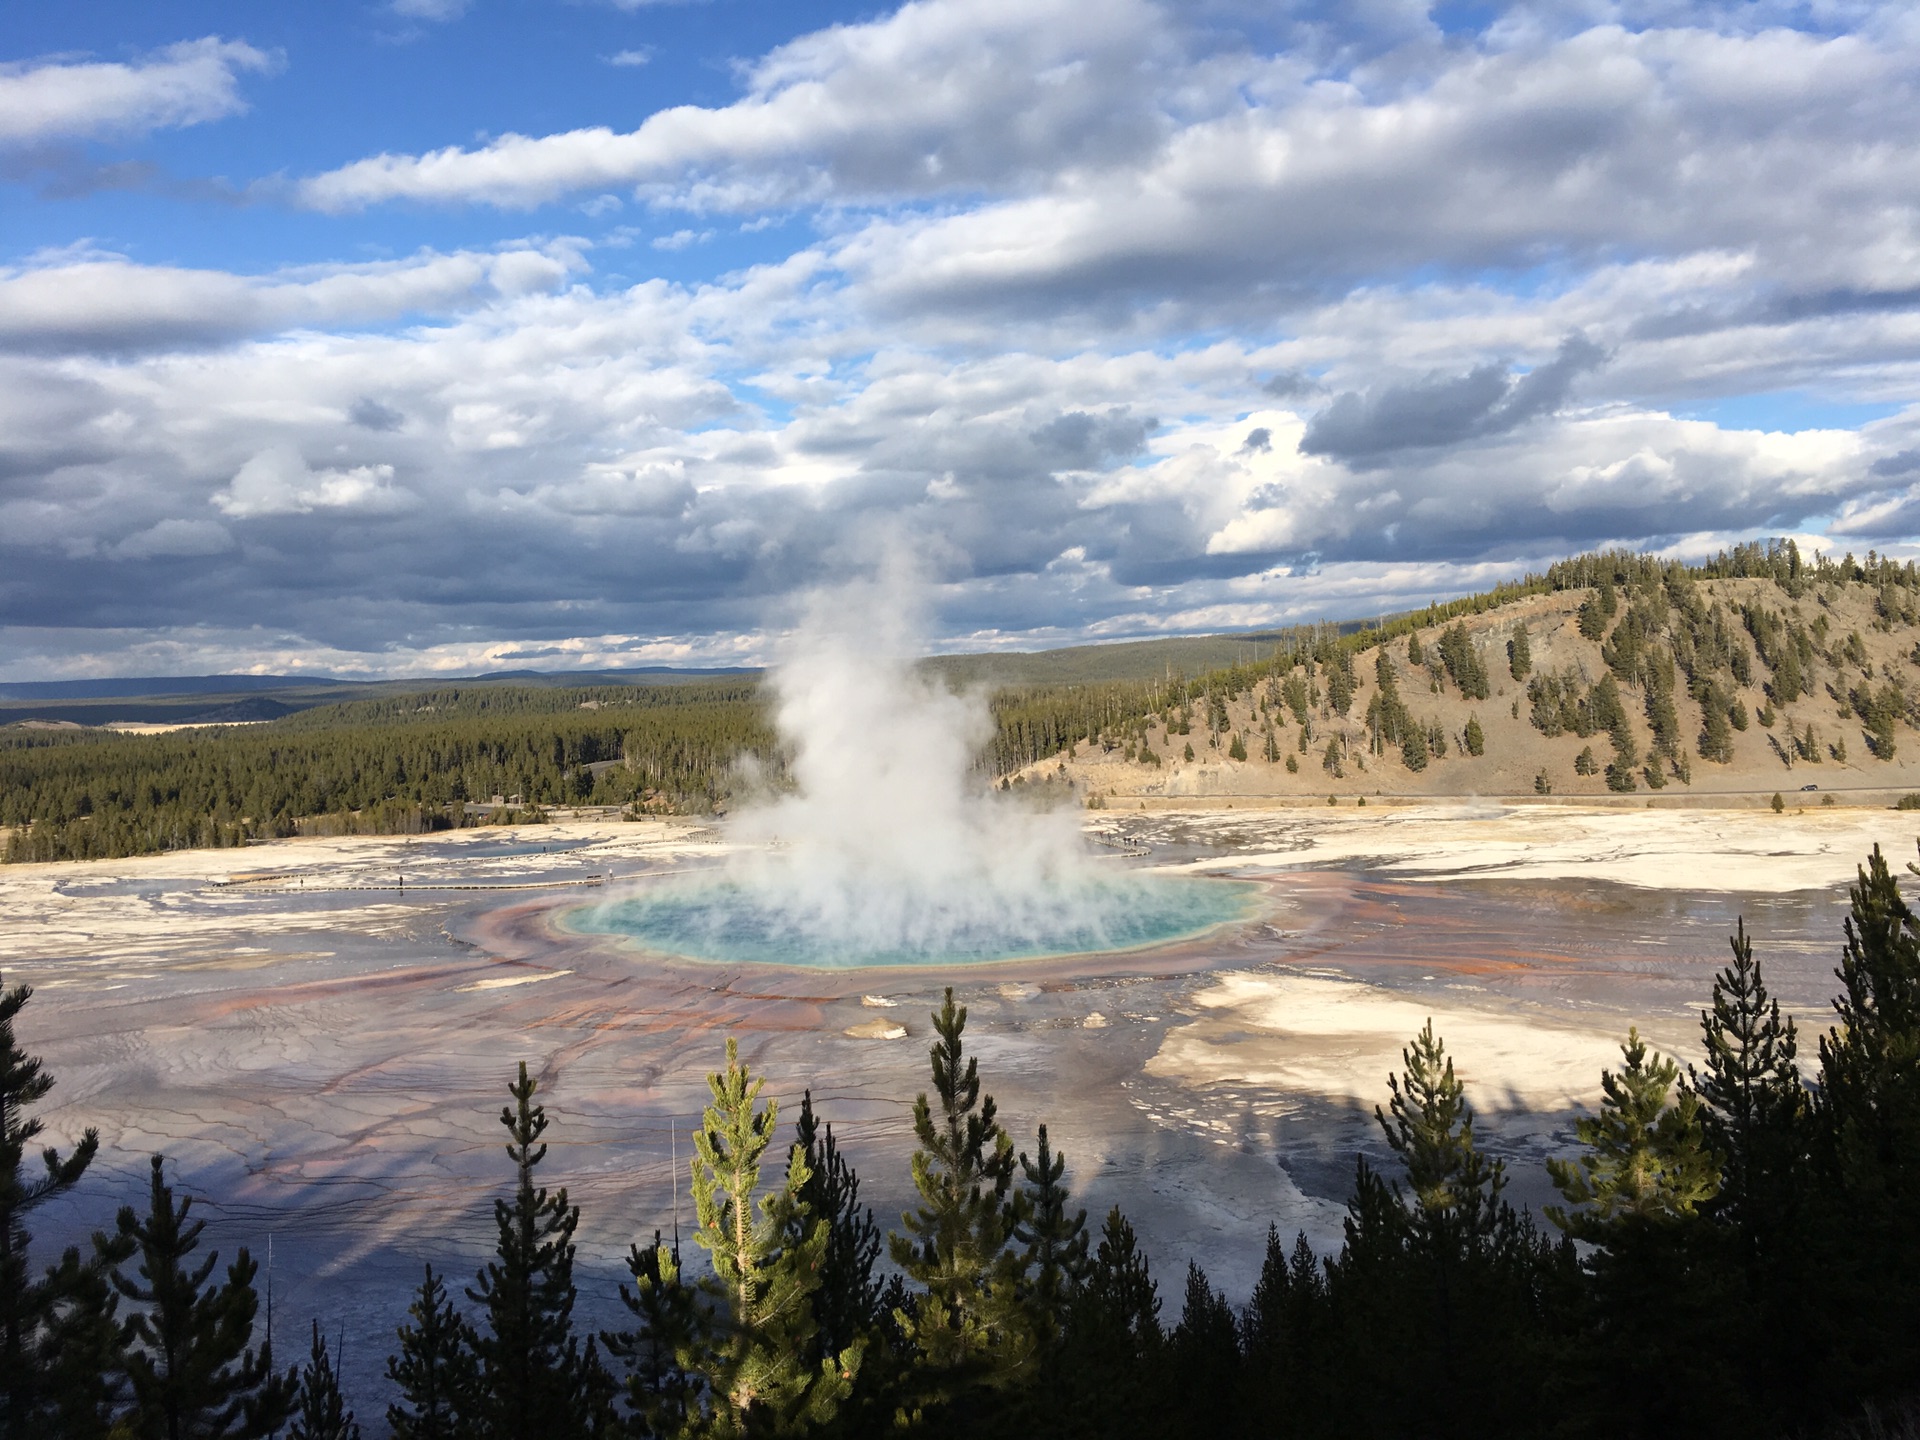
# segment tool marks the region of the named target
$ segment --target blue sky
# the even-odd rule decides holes
[[[471,672],[536,652],[552,667],[758,659],[801,595],[909,550],[929,579],[937,645],[1028,646],[1369,613],[1464,589],[1599,543],[1694,555],[1751,535],[1792,534],[1814,547],[1908,553],[1919,525],[1920,23],[1909,7],[1564,3],[1466,6],[928,0],[893,9],[618,0],[382,0],[378,3],[10,5],[0,49],[0,677],[291,669],[367,675]]]

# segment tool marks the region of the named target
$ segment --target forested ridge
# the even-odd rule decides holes
[[[1451,757],[1479,757],[1508,726],[1586,741],[1532,781],[1542,791],[1592,775],[1617,792],[1692,783],[1694,761],[1726,764],[1738,733],[1757,723],[1784,769],[1848,758],[1844,726],[1859,722],[1855,758],[1893,759],[1903,731],[1920,723],[1920,689],[1908,681],[1920,643],[1893,664],[1887,650],[1920,622],[1920,571],[1879,557],[1804,560],[1792,542],[1742,545],[1697,566],[1619,551],[1582,556],[1475,595],[1358,627],[1316,623],[1281,631],[1265,655],[1194,678],[1004,687],[989,700],[995,731],[977,761],[983,778],[1002,780],[1085,747],[1149,768],[1207,753],[1284,768],[1302,790],[1392,764],[1410,776]],[[638,686],[451,685],[306,710],[266,724],[144,734],[0,727],[0,828],[8,829],[8,861],[101,858],[309,833],[411,833],[509,819],[538,819],[552,805],[620,806],[636,813],[710,813],[733,796],[743,755],[777,785],[785,771],[758,681],[743,679]],[[1536,666],[1524,623],[1500,634],[1496,656],[1466,626],[1531,597],[1579,592],[1578,627],[1598,665]],[[1873,642],[1829,623],[1843,597],[1871,596]],[[1524,693],[1450,726],[1433,713],[1440,703],[1479,703],[1509,680]],[[1761,581],[1733,606],[1701,590],[1710,581]]]
[[[462,826],[495,816],[477,809],[499,797],[517,819],[537,818],[541,805],[588,804],[705,812],[722,799],[739,756],[773,757],[773,738],[751,684],[565,690],[525,687],[451,688],[311,710],[267,725],[126,736],[86,732],[15,729],[0,733],[0,826],[13,826],[6,857],[15,861],[100,858],[301,833],[411,833]]]
[[[397,1436],[533,1440],[769,1436],[1064,1436],[1250,1440],[1913,1436],[1920,1417],[1920,922],[1877,848],[1852,887],[1831,1027],[1806,1038],[1768,996],[1760,949],[1739,925],[1700,1022],[1702,1064],[1682,1066],[1629,1034],[1566,1154],[1547,1165],[1561,1198],[1542,1222],[1508,1202],[1506,1165],[1489,1152],[1443,1039],[1431,1022],[1411,1040],[1375,1111],[1390,1158],[1384,1169],[1358,1157],[1340,1250],[1327,1256],[1275,1229],[1223,1288],[1199,1269],[1154,1274],[1121,1205],[1096,1221],[1072,1203],[1073,1170],[1046,1130],[1000,1116],[966,1041],[966,1010],[952,996],[932,1017],[931,1084],[914,1105],[913,1207],[889,1235],[860,1200],[860,1177],[807,1094],[792,1127],[729,1041],[691,1158],[692,1249],[637,1236],[627,1258],[623,1328],[589,1335],[572,1314],[583,1283],[573,1261],[582,1214],[544,1168],[549,1117],[523,1062],[500,1117],[508,1144],[494,1256],[466,1287],[426,1268],[409,1314],[396,1317],[385,1425],[340,1387],[319,1315],[303,1359],[271,1354],[261,1337],[256,1260],[242,1249],[223,1270],[201,1246],[192,1206],[156,1155],[144,1205],[51,1262],[33,1252],[28,1222],[36,1208],[84,1183],[98,1137],[29,1164],[39,1125],[30,1113],[52,1084],[14,1033],[31,991],[0,992],[0,1437],[350,1437],[384,1428]]]
[[[1699,566],[1621,551],[1580,556],[1491,591],[1359,626],[1307,625],[1280,632],[1268,655],[1196,678],[1107,693],[1102,709],[1035,694],[1006,700],[993,756],[1003,776],[1069,779],[1099,805],[1105,797],[1169,793],[1154,776],[1166,765],[1206,766],[1222,789],[1178,794],[1565,793],[1660,791],[1673,784],[1725,790],[1727,773],[1754,787],[1820,788],[1786,772],[1832,762],[1853,788],[1900,783],[1894,763],[1907,730],[1920,728],[1920,571],[1878,556],[1804,559],[1790,540],[1738,546]]]

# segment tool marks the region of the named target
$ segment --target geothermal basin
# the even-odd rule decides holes
[[[58,1082],[42,1111],[54,1145],[98,1126],[102,1156],[74,1199],[35,1215],[36,1254],[78,1238],[139,1193],[148,1153],[163,1151],[220,1250],[273,1248],[278,1341],[291,1356],[310,1315],[347,1336],[346,1366],[362,1416],[380,1411],[382,1363],[423,1259],[466,1281],[492,1244],[491,1202],[508,1180],[497,1117],[514,1064],[526,1059],[553,1119],[545,1177],[581,1204],[582,1319],[609,1325],[626,1245],[688,1220],[684,1167],[711,1071],[731,1034],[790,1114],[805,1086],[836,1129],[884,1226],[908,1204],[912,1097],[927,1086],[928,1015],[949,983],[970,1011],[968,1043],[1019,1147],[1044,1120],[1089,1211],[1125,1205],[1171,1298],[1189,1256],[1243,1298],[1268,1224],[1335,1246],[1356,1149],[1381,1157],[1372,1111],[1406,1041],[1429,1014],[1457,1058],[1487,1144],[1509,1160],[1518,1199],[1548,1199],[1539,1161],[1564,1150],[1630,1022],[1661,1048],[1697,1060],[1697,1014],[1742,914],[1782,1003],[1812,1030],[1827,1024],[1847,881],[1876,841],[1900,864],[1914,852],[1911,816],[1848,808],[1795,814],[1510,806],[1086,814],[1100,881],[1180,881],[1253,908],[1157,945],[1095,953],[863,968],[661,954],[581,918],[672,887],[722,884],[744,847],[697,822],[595,820],[422,839],[292,840],[246,850],[0,869],[0,967],[37,990],[17,1028]]]

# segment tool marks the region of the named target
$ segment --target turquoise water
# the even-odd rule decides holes
[[[569,911],[563,923],[575,932],[622,937],[650,951],[703,961],[830,969],[959,965],[1145,949],[1196,936],[1219,925],[1247,920],[1255,913],[1259,887],[1245,882],[1186,876],[1126,875],[1081,883],[1059,896],[1058,906],[1022,907],[1019,917],[980,918],[980,913],[930,914],[910,938],[862,935],[860,923],[836,924],[774,904],[731,881],[667,880],[633,897]]]

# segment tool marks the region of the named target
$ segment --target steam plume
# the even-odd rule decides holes
[[[972,769],[972,760],[993,732],[987,703],[980,693],[959,694],[913,664],[922,637],[915,586],[894,577],[818,593],[771,678],[777,727],[790,753],[793,793],[748,808],[731,822],[733,880],[762,907],[814,941],[835,940],[866,953],[938,952],[960,939],[988,933],[1039,940],[1089,916],[1062,914],[1094,903],[1102,884],[1072,815],[996,801]]]

